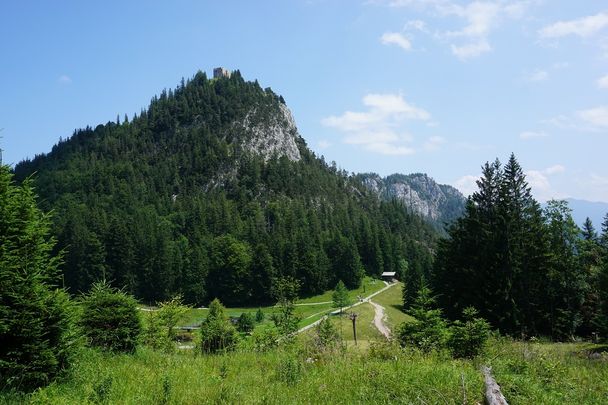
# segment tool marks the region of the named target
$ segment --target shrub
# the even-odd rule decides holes
[[[316,333],[315,338],[315,344],[318,350],[323,350],[332,349],[338,345],[342,340],[340,335],[330,318],[324,318],[315,328]]]
[[[265,317],[265,315],[261,308],[258,308],[257,313],[256,311],[255,319],[257,323],[260,323],[264,321]]]
[[[94,283],[89,293],[82,297],[82,313],[81,324],[90,346],[114,352],[121,352],[132,353],[136,349],[142,328],[136,300],[131,296],[110,286],[104,281]]]
[[[399,327],[398,334],[399,343],[403,346],[413,346],[425,352],[444,349],[449,333],[446,321],[442,318],[440,309],[433,309],[436,299],[432,296],[429,288],[423,285],[418,292],[417,297],[410,312],[415,319],[414,321],[406,322]]]
[[[237,329],[239,332],[246,333],[250,333],[254,330],[255,324],[255,320],[253,315],[249,313],[245,312],[243,312],[238,319],[237,324]]]
[[[182,297],[178,295],[167,301],[161,302],[157,311],[149,311],[147,317],[147,323],[144,335],[144,342],[149,346],[157,350],[162,350],[169,353],[175,350],[176,331],[175,327],[183,317],[189,310],[188,306],[183,305],[182,301]]]
[[[472,358],[480,354],[483,350],[489,336],[490,326],[483,318],[477,318],[477,312],[472,306],[464,309],[463,314],[464,322],[460,321],[455,321],[450,329],[450,336],[447,343],[450,350],[453,356],[459,358]]]
[[[273,327],[267,328],[255,330],[252,335],[253,345],[254,350],[258,352],[263,352],[269,350],[278,346],[279,338],[280,335],[277,329]]]
[[[224,351],[233,349],[238,341],[238,333],[234,327],[227,318],[224,312],[224,308],[218,299],[214,299],[209,306],[209,313],[207,317],[201,325],[201,339],[200,348],[203,353],[216,353],[220,351]]]
[[[298,330],[298,325],[301,318],[298,314],[295,313],[295,303],[300,286],[300,282],[291,277],[287,277],[283,278],[278,278],[273,281],[273,294],[277,300],[278,312],[272,314],[272,320],[279,331],[284,337],[289,337]]]
[[[52,254],[56,242],[50,235],[50,217],[39,210],[36,205],[36,198],[29,179],[20,186],[14,186],[8,166],[0,166],[0,389],[16,389],[27,391],[47,384],[71,364],[79,342],[76,324],[75,308],[64,291],[58,288],[58,266],[62,258]]]

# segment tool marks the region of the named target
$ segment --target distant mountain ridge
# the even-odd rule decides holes
[[[429,221],[440,228],[452,222],[463,214],[466,203],[466,199],[462,193],[450,185],[438,184],[434,179],[423,173],[415,173],[407,175],[401,174],[393,174],[383,178],[374,172],[357,175],[364,185],[384,200],[396,199],[402,202],[413,211],[424,217]]]
[[[608,203],[602,202],[591,202],[591,201],[568,198],[566,200],[572,210],[572,215],[577,225],[581,226],[587,217],[590,218],[596,230],[601,229],[601,225],[604,217],[608,212]]]

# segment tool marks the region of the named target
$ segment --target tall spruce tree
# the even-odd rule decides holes
[[[20,186],[14,184],[8,166],[0,166],[0,389],[9,388],[28,390],[47,384],[70,365],[77,342],[74,309],[65,292],[59,288],[61,281],[58,270],[61,256],[52,254],[55,241],[50,235],[50,217],[37,208],[35,195],[29,179]]]
[[[474,307],[495,327],[506,333],[517,334],[541,333],[543,313],[539,308],[544,279],[548,269],[547,262],[548,249],[540,205],[533,199],[522,168],[512,154],[503,169],[498,159],[492,163],[486,163],[482,168],[482,177],[477,181],[478,189],[469,199],[464,216],[448,229],[448,238],[439,241],[433,283],[442,305],[449,317],[458,319],[465,307]]]

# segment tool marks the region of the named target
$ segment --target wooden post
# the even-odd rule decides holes
[[[356,345],[357,345],[356,326],[356,319],[358,315],[355,313],[351,313],[350,316],[351,321],[352,319],[353,329],[353,333],[355,344]]]

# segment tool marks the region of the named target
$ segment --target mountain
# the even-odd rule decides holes
[[[386,201],[394,199],[401,201],[407,207],[414,212],[420,214],[436,226],[441,228],[450,223],[463,214],[466,202],[466,198],[456,189],[451,186],[438,184],[428,175],[421,173],[416,173],[407,175],[401,174],[395,174],[382,178],[377,173],[366,173],[357,176],[369,189]]]
[[[572,210],[572,215],[577,225],[582,226],[588,216],[590,218],[596,230],[600,230],[604,218],[608,213],[608,203],[600,202],[594,202],[569,198],[566,200]]]
[[[153,98],[148,108],[133,117],[75,131],[73,135],[54,146],[50,152],[15,165],[14,176],[20,182],[32,175],[42,208],[53,211],[54,230],[60,250],[65,251],[62,269],[67,287],[74,293],[86,291],[95,280],[105,279],[148,302],[167,299],[179,293],[191,304],[205,304],[216,297],[229,305],[255,305],[271,301],[277,278],[293,277],[301,284],[300,295],[316,294],[334,287],[340,279],[349,287],[356,287],[364,274],[378,276],[384,271],[402,271],[407,266],[423,273],[430,270],[437,232],[420,217],[408,212],[398,200],[381,201],[356,178],[338,170],[308,149],[282,97],[254,82],[247,82],[238,71],[227,77],[210,79],[202,72]]]

